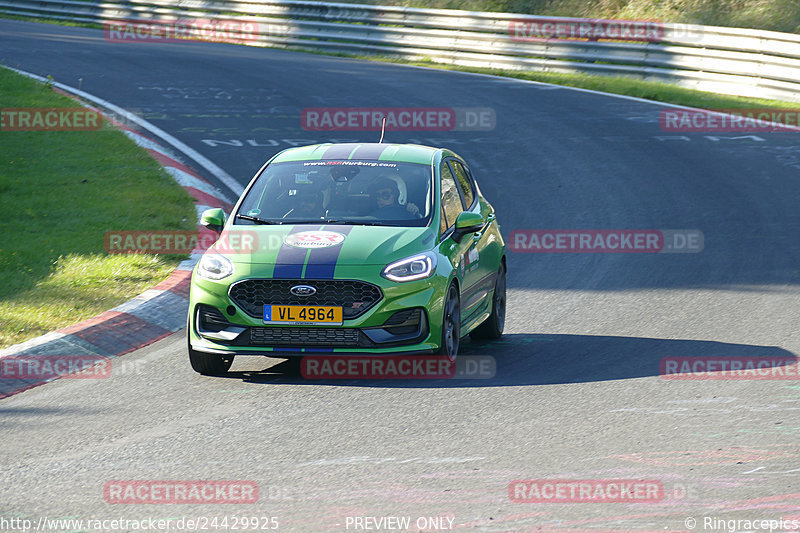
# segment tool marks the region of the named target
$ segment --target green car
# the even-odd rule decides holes
[[[343,354],[373,355],[442,354],[455,359],[462,335],[488,339],[499,338],[504,328],[506,296],[506,249],[492,205],[482,196],[466,162],[450,150],[409,144],[356,143],[348,144],[323,144],[287,149],[272,157],[256,174],[237,203],[229,219],[220,208],[204,211],[201,224],[220,235],[196,265],[192,276],[188,322],[188,349],[192,369],[207,376],[227,373],[236,355],[257,355],[281,358]]]

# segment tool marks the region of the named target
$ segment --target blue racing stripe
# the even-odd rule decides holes
[[[278,252],[272,278],[277,279],[298,279],[302,278],[302,272],[309,250],[305,248],[300,248],[288,245],[284,242]],[[323,226],[313,226],[302,225],[291,228],[289,235],[308,231],[319,230]]]
[[[357,160],[378,160],[383,152],[390,146],[387,144],[381,144],[373,143],[371,144],[365,144],[358,147],[352,155],[351,158]]]
[[[303,279],[333,279],[335,268],[344,242],[339,245],[325,248],[312,249],[309,254]],[[352,226],[328,226],[327,228],[322,227],[328,231],[334,231],[343,235],[346,237],[352,229]]]
[[[349,143],[345,144],[340,144],[334,145],[327,149],[321,157],[322,160],[341,159],[339,160],[349,159],[351,153],[360,145],[357,143]]]

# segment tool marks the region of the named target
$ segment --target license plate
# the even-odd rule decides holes
[[[264,305],[264,312],[263,323],[268,324],[323,325],[342,325],[343,317],[343,312],[341,307],[324,306],[303,306],[281,305]]]

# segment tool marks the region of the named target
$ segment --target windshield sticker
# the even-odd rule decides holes
[[[309,231],[291,234],[286,237],[284,241],[287,245],[298,248],[313,249],[323,248],[340,245],[345,240],[345,235],[335,232],[318,230],[320,231]]]
[[[337,161],[311,161],[302,163],[305,166],[328,166],[332,165],[355,166],[378,167],[396,168],[398,163],[375,161],[361,161],[339,160]]]

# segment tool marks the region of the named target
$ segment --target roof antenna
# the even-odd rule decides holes
[[[381,133],[379,143],[382,143],[383,141],[385,132],[386,116],[384,116],[382,120]]]

